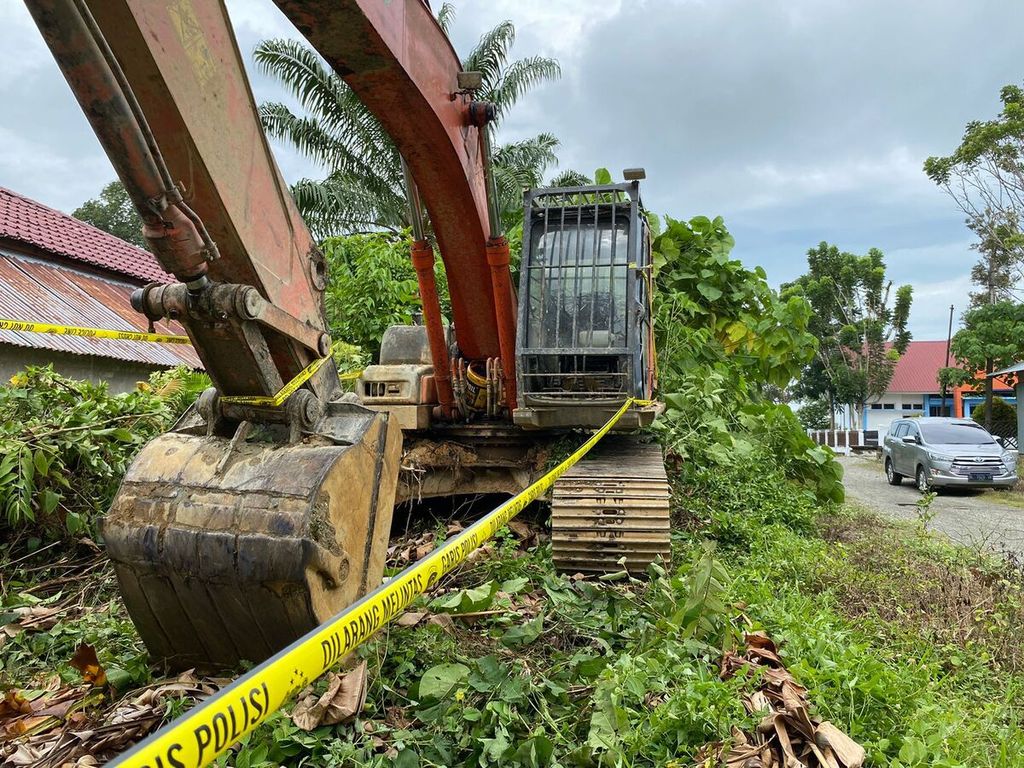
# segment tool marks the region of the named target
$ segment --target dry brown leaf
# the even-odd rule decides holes
[[[777,713],[773,719],[774,729],[783,753],[783,757],[784,765],[789,766],[791,761],[795,761],[796,757],[783,716]]]
[[[828,721],[818,724],[815,735],[815,741],[819,747],[828,747],[834,752],[836,757],[844,768],[862,768],[866,755],[864,748],[852,739],[848,735]]]
[[[69,664],[81,673],[84,680],[89,683],[96,686],[103,686],[106,682],[106,672],[98,660],[94,646],[82,642],[77,648]]]
[[[318,698],[314,695],[309,695],[302,698],[292,710],[292,719],[296,726],[303,730],[310,731],[322,725],[332,725],[353,720],[361,710],[366,698],[366,662],[362,661],[353,669],[342,675],[329,673],[327,690]]]
[[[8,630],[8,627],[16,627],[22,630],[33,630],[40,631],[52,628],[58,622],[59,616],[63,610],[59,608],[37,605],[33,606],[18,608],[13,611],[17,614],[16,620],[4,626],[4,631],[11,637],[18,633],[19,629]]]
[[[341,677],[341,684],[334,696],[329,700],[322,723],[326,725],[349,722],[354,719],[362,709],[366,699],[367,691],[367,664],[365,660]]]
[[[307,695],[298,700],[291,713],[291,718],[297,727],[306,731],[311,731],[319,726],[324,713],[324,707],[315,695]],[[340,685],[340,681],[332,674],[333,681]],[[329,683],[328,694],[332,691]]]
[[[395,621],[395,625],[403,627],[414,627],[423,621],[427,616],[427,612],[405,612]]]
[[[38,765],[43,756],[40,751],[26,744],[19,744],[13,754],[6,758],[6,763],[15,766],[23,766]]]
[[[770,710],[770,704],[764,693],[759,690],[744,697],[743,703],[747,712],[752,714],[758,712],[766,711]]]
[[[6,692],[3,699],[0,702],[0,718],[16,717],[25,714],[29,714],[33,711],[31,702],[19,690],[11,689]]]
[[[510,530],[520,542],[520,548],[525,549],[535,544],[538,538],[537,532],[528,524],[522,521],[513,520],[506,524]]]
[[[433,614],[427,620],[428,624],[440,626],[444,630],[450,633],[454,633],[454,622],[451,616],[445,613]]]
[[[827,746],[820,749],[812,740],[807,743],[823,768],[841,768],[832,750]]]

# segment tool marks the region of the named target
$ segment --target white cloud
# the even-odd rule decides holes
[[[898,146],[883,155],[854,156],[819,164],[781,165],[774,162],[766,162],[747,166],[745,172],[754,190],[743,207],[758,208],[833,194],[863,191],[886,197],[923,191],[933,192],[933,187],[921,172],[921,152],[911,152],[906,146]]]
[[[68,213],[86,200],[96,196],[103,184],[115,178],[114,172],[102,151],[80,155],[70,155],[57,152],[53,148],[0,126],[0,183],[20,193]]]
[[[0,68],[0,94],[4,87],[16,82],[29,73],[42,67],[52,64],[52,58],[39,37],[38,31],[24,4],[13,0],[5,0],[0,6],[0,54],[2,61]]]
[[[244,30],[259,39],[265,38],[288,37],[302,40],[302,37],[286,17],[273,3],[266,0],[227,0],[229,16],[236,32],[236,37],[241,37]],[[243,51],[243,56],[247,55],[248,51]]]
[[[456,34],[473,40],[502,20],[510,19],[514,20],[519,38],[532,38],[531,42],[537,43],[529,53],[555,56],[565,63],[577,56],[590,29],[619,15],[623,7],[623,0],[603,0],[599,3],[592,0],[496,0],[488,3],[456,3]]]
[[[909,327],[915,339],[923,340],[946,339],[948,327],[950,306],[954,305],[953,333],[959,328],[961,314],[967,307],[969,299],[968,295],[972,288],[969,275],[963,274],[951,278],[930,282],[914,281],[914,292]]]

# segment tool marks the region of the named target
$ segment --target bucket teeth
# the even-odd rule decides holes
[[[148,443],[133,462],[103,524],[103,533],[127,609],[152,657],[172,668],[228,668],[242,661],[261,662],[379,585],[382,577],[401,450],[401,430],[381,415],[367,411],[340,417],[351,446],[316,438],[289,445],[246,441],[229,448],[228,439],[170,432]]]
[[[559,572],[605,574],[625,570],[640,575],[657,558],[666,563],[670,560],[670,489],[660,448],[657,444],[642,444],[628,437],[612,436],[601,442],[590,454],[565,473],[554,485],[552,491],[552,549],[554,565]]]

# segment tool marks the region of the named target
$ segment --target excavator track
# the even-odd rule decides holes
[[[563,475],[553,486],[551,519],[553,562],[559,572],[602,574],[626,570],[631,573],[641,573],[658,558],[667,563],[670,559],[670,489],[660,446],[624,436],[608,436],[586,457]]]

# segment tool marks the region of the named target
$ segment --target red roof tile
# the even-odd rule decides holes
[[[165,272],[150,253],[98,229],[0,186],[0,238],[27,244],[46,252],[98,267],[145,282],[153,281],[168,282],[174,279]]]
[[[906,351],[899,359],[888,391],[894,393],[939,393],[941,389],[938,379],[938,370],[946,366],[946,340],[938,341],[911,341]],[[951,359],[951,365],[955,365],[955,360]]]

